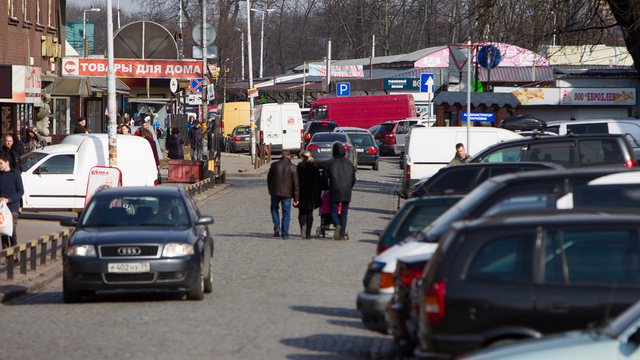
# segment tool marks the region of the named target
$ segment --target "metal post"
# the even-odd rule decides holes
[[[306,99],[306,66],[307,66],[306,62],[304,62],[303,71],[303,83],[302,102],[302,107],[305,108]]]
[[[249,89],[252,89],[253,87],[252,49],[251,40],[250,1],[246,1],[247,23],[247,38],[248,60],[249,84]],[[256,135],[255,126],[254,107],[254,103],[251,98],[247,97],[250,103],[250,111],[251,139],[251,157],[253,161],[255,161],[256,149]]]
[[[87,46],[86,27],[86,11],[88,10],[83,10],[83,57],[86,58],[87,58],[87,53],[88,51]]]
[[[469,37],[469,45],[467,48],[467,139],[466,154],[470,153],[470,134],[471,112],[471,42]]]
[[[263,64],[264,38],[264,30],[265,10],[260,13],[262,14],[261,23],[261,32],[260,53],[260,60],[259,77],[263,79]]]
[[[109,148],[109,167],[117,167],[117,146],[116,123],[117,119],[116,110],[117,106],[116,97],[116,81],[114,69],[114,50],[113,37],[112,0],[107,0],[107,52],[108,56],[107,79],[107,91],[108,95],[107,100],[107,112],[108,124],[107,128]]]
[[[327,39],[327,49],[326,70],[326,93],[328,94],[330,93],[331,67],[331,39]]]

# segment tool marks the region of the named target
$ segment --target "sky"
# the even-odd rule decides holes
[[[120,0],[120,8],[125,10],[129,12],[132,12],[136,10],[138,6],[137,4],[133,4],[131,0]],[[69,0],[68,3],[72,3],[81,5],[85,5],[89,8],[91,4],[95,2],[95,0]],[[118,4],[118,0],[112,0],[112,4],[115,8]],[[106,7],[106,0],[104,2]]]

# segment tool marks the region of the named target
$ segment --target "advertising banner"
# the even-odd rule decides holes
[[[636,88],[561,88],[561,105],[619,105],[636,106]]]
[[[363,69],[363,65],[352,65],[348,66],[331,66],[331,77],[364,77]],[[315,65],[309,64],[309,76],[326,77],[326,66],[322,65]]]
[[[13,65],[11,68],[11,91],[12,97],[0,99],[0,103],[20,103],[33,104],[37,106],[41,105],[42,72],[42,68],[37,67]]]
[[[89,177],[87,185],[87,190],[85,200],[85,206],[94,194],[102,190],[109,188],[122,186],[122,176],[121,172],[118,168],[110,167],[95,166],[90,171]]]
[[[550,88],[528,87],[508,87],[494,86],[494,93],[513,93],[522,105],[560,105],[560,88],[556,88],[548,87]]]
[[[384,90],[416,90],[420,89],[420,79],[416,78],[389,78],[384,80]]]
[[[114,59],[114,69],[116,77],[127,78],[178,78],[182,79],[197,78],[202,78],[202,62],[195,60],[144,60],[122,59]],[[107,77],[108,59],[102,59],[64,57],[62,63],[62,71],[64,76],[86,76]]]

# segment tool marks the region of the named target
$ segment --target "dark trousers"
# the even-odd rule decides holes
[[[345,236],[347,221],[347,215],[349,207],[349,202],[343,202],[330,202],[330,210],[333,223],[336,227],[339,225],[341,226],[340,233],[340,238]]]
[[[3,249],[17,245],[17,226],[19,213],[17,212],[12,212],[13,222],[13,231],[12,236],[1,236],[2,246]]]
[[[309,238],[311,233],[311,231],[313,224],[313,210],[307,209],[299,209],[299,214],[298,218],[301,229],[301,232],[304,226],[306,226],[306,232],[307,238]]]

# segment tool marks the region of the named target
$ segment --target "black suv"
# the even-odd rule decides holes
[[[563,212],[561,216],[553,212],[481,219],[455,223],[443,237],[438,248],[425,268],[419,296],[419,333],[420,347],[414,352],[421,358],[443,353],[454,357],[471,350],[519,339],[537,337],[543,334],[586,328],[589,323],[619,314],[640,299],[640,216],[633,214]]]
[[[315,133],[320,132],[332,132],[340,126],[336,123],[331,120],[327,121],[310,121],[305,124],[305,131],[303,139],[304,139],[304,145],[303,143],[305,149]]]
[[[433,176],[423,181],[422,180],[415,184],[410,196],[415,197],[439,195],[467,194],[477,186],[489,178],[504,174],[517,172],[537,170],[555,170],[564,169],[561,165],[550,163],[526,162],[511,162],[507,163],[480,163],[451,166],[442,168]]]
[[[502,142],[486,148],[472,158],[469,163],[520,161],[546,162],[559,164],[566,168],[611,165],[616,165],[630,167],[636,166],[636,156],[630,143],[624,134],[596,134],[592,135],[536,136]]]

